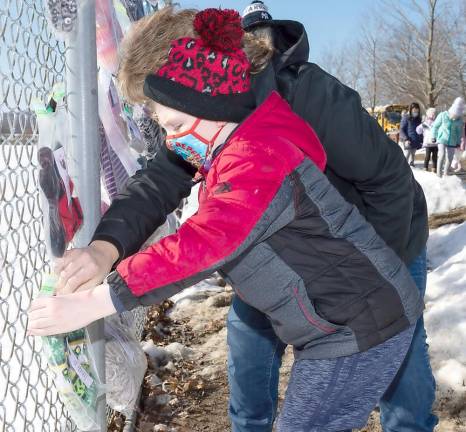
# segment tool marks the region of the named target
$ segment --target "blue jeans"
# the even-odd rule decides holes
[[[228,356],[228,374],[230,389],[229,413],[233,432],[271,432],[277,409],[279,370],[286,345],[281,342],[275,334],[267,317],[235,296],[229,312],[227,322],[229,351]],[[379,403],[381,411],[381,420],[384,432],[432,432],[439,419],[431,411],[435,396],[435,382],[429,362],[423,318],[421,317],[417,323],[412,343],[405,360],[395,379]],[[422,295],[426,292],[426,252],[424,252],[408,267]]]

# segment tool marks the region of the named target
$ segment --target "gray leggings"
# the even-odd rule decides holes
[[[340,358],[317,360],[299,360],[294,363],[280,416],[278,422],[278,432],[351,432],[351,429],[364,427],[371,412],[393,380],[404,359],[412,340],[415,326],[412,326],[390,339],[364,352]]]
[[[405,157],[407,161],[410,165],[414,165],[414,164],[416,149],[405,149],[404,152]]]
[[[437,171],[437,175],[440,177],[447,175],[450,169],[455,153],[455,147],[447,146],[443,144],[438,144],[438,154]]]

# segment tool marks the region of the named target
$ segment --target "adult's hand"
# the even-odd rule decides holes
[[[117,248],[112,244],[108,242],[99,240],[92,242],[88,247],[73,249],[66,251],[63,257],[56,260],[54,271],[59,277],[56,289],[56,294],[62,295],[89,289],[101,283],[110,272],[113,265],[119,257]]]

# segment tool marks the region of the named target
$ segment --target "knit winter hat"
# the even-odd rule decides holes
[[[452,105],[448,111],[451,116],[459,117],[463,116],[463,115],[465,111],[465,102],[463,98],[459,97],[454,100],[454,101]]]
[[[431,107],[426,110],[426,117],[429,118],[434,118],[436,114],[436,108],[432,107]]]
[[[272,19],[267,7],[261,0],[253,0],[250,5],[249,5],[244,9],[242,17],[242,25],[245,30],[248,30],[253,27],[260,25],[265,24]]]
[[[255,99],[251,90],[250,77],[250,64],[241,46],[243,33],[239,13],[233,10],[207,9],[196,14],[193,25],[199,38],[182,38],[172,41],[168,56],[168,61],[156,72],[146,77],[144,85],[144,94],[151,99],[164,105],[200,118],[210,120],[240,122],[255,108]]]

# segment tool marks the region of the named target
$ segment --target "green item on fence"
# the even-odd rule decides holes
[[[43,352],[53,376],[54,383],[65,407],[76,425],[80,430],[87,431],[94,430],[99,427],[97,415],[97,398],[102,392],[103,386],[97,375],[91,346],[86,329],[81,329],[71,332],[52,336],[42,337],[43,347]],[[57,275],[44,273],[39,296],[53,296],[58,279]]]

